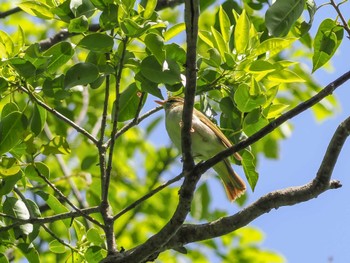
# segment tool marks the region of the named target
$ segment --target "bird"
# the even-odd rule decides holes
[[[206,160],[212,157],[218,153],[232,146],[231,142],[227,138],[217,126],[207,117],[201,112],[194,108],[193,111],[191,132],[192,146],[192,156],[201,160]],[[161,101],[157,100],[155,102],[163,106],[165,113],[165,124],[167,132],[171,140],[178,149],[181,150],[181,138],[182,116],[184,103],[184,99],[180,97],[170,97],[166,100]],[[217,173],[223,183],[228,199],[232,202],[242,195],[246,189],[245,183],[236,172],[232,168],[228,159],[227,158],[213,166],[213,168]],[[237,160],[241,161],[242,159],[238,152],[233,155]]]

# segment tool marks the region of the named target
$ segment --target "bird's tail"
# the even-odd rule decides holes
[[[240,177],[232,168],[228,160],[226,158],[225,160],[219,163],[214,166],[214,169],[218,174],[223,182],[228,199],[232,202],[237,198],[241,196],[245,191],[246,190],[246,186],[244,182]]]

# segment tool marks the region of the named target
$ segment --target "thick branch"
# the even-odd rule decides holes
[[[343,146],[350,133],[350,117],[339,125],[330,142],[316,176],[312,181],[305,185],[297,187],[292,187],[272,192],[264,196],[246,208],[232,216],[225,217],[213,222],[199,225],[183,225],[176,234],[169,242],[164,250],[174,248],[181,247],[186,244],[199,241],[213,238],[224,235],[244,226],[260,216],[274,209],[284,206],[289,206],[304,202],[314,198],[329,189],[335,189],[342,186],[338,181],[330,180],[333,170]]]
[[[6,17],[19,12],[22,11],[19,7],[14,7],[16,8],[13,8],[9,10],[2,12],[0,12],[0,19],[5,18],[6,18]]]

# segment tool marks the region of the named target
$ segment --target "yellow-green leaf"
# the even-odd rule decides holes
[[[237,22],[234,33],[235,47],[238,54],[246,53],[245,52],[249,42],[249,37],[250,23],[249,19],[246,14],[245,10],[243,10],[237,21]]]

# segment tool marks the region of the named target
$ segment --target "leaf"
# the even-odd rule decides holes
[[[30,214],[28,209],[23,201],[18,199],[14,197],[7,197],[3,205],[3,211],[7,214],[19,219],[24,220],[26,220],[30,218]],[[30,234],[33,230],[33,225],[28,223],[27,223],[14,228],[15,237],[18,239],[19,238],[24,238]]]
[[[51,139],[49,143],[42,146],[40,150],[44,155],[57,154],[69,154],[71,151],[65,137],[61,136],[56,136],[52,139]]]
[[[29,164],[26,168],[24,172],[25,172],[25,176],[29,179],[35,181],[45,184],[46,184],[45,180],[44,180],[38,175],[41,175],[47,178],[48,180],[50,177],[50,172],[49,168],[43,163],[41,162],[37,162],[33,165],[34,164]]]
[[[301,83],[306,81],[294,72],[286,69],[278,71],[269,74],[267,77],[268,80],[273,81],[277,83]]]
[[[24,79],[29,79],[35,76],[36,74],[36,69],[34,65],[29,61],[26,60],[22,58],[17,58],[17,57],[9,60],[11,66],[17,71],[20,76],[26,78]]]
[[[78,63],[73,66],[67,70],[65,77],[64,84],[65,88],[71,88],[75,86],[82,85],[86,85],[95,81],[99,76],[99,71],[97,66],[91,63],[85,62],[81,62],[83,63]]]
[[[71,58],[74,54],[74,51],[70,43],[66,42],[61,42],[56,44],[43,53],[43,55],[50,58],[49,64],[48,64],[46,69],[49,73],[54,74],[59,68],[67,63]]]
[[[22,178],[23,174],[23,172],[21,171],[16,174],[11,176],[7,176],[3,178],[2,179],[0,190],[0,197],[4,195],[6,195],[10,193],[13,189],[17,182]]]
[[[22,136],[27,126],[27,120],[25,116],[19,112],[17,111],[16,111],[9,114],[4,118],[1,120],[0,125],[0,155],[1,155],[9,151],[21,141],[23,140]]]
[[[102,261],[107,255],[107,251],[98,246],[90,246],[86,251],[85,255],[84,255],[87,262],[90,263],[98,263]]]
[[[157,0],[148,0],[146,4],[146,5],[143,15],[144,18],[147,19],[151,17],[154,11],[157,4]]]
[[[135,83],[133,83],[127,87],[120,95],[119,106],[119,110],[118,121],[121,122],[129,120],[135,117],[136,113],[140,100],[140,98],[138,94],[139,92]]]
[[[266,102],[266,98],[265,94],[253,95],[250,94],[250,90],[249,86],[245,84],[241,84],[237,89],[234,95],[234,100],[237,104],[237,108],[242,112],[249,112],[259,107],[265,103]]]
[[[260,54],[268,53],[268,57],[272,57],[276,55],[291,45],[296,39],[297,38],[284,38],[286,39],[278,38],[270,38],[263,42],[254,50],[253,49],[252,56],[255,57],[262,55]]]
[[[41,2],[37,1],[26,1],[24,2],[16,4],[22,9],[22,10],[31,15],[39,18],[46,19],[52,19],[55,17],[54,16],[50,10],[50,7],[47,5]]]
[[[34,104],[33,111],[33,113],[31,121],[31,130],[36,136],[40,134],[40,133],[43,129],[46,122],[47,113],[45,109],[41,107],[40,107],[36,104]]]
[[[270,34],[274,36],[286,36],[294,24],[301,15],[304,9],[306,0],[287,0],[289,1],[281,0],[276,0],[272,6],[270,6],[265,15],[265,20],[266,26]]]
[[[254,109],[254,110],[248,113],[244,119],[243,126],[243,130],[246,135],[250,136],[257,132],[262,128],[264,127],[269,123],[267,119],[264,117],[259,109]]]
[[[230,29],[231,25],[230,20],[228,16],[222,6],[220,6],[219,9],[219,19],[220,31],[222,35],[224,40],[228,43],[230,39]]]
[[[159,63],[159,64],[163,64],[165,59],[164,43],[162,38],[159,35],[151,33],[152,34],[147,34],[144,40],[144,42],[149,51],[151,51],[151,54],[155,56]]]
[[[40,261],[38,251],[37,251],[32,243],[28,244],[24,243],[20,243],[16,245],[21,251],[24,256],[25,256],[29,263],[40,263]]]
[[[209,207],[211,199],[210,196],[208,187],[206,183],[203,183],[197,190],[192,203],[191,210],[191,216],[195,219],[199,220],[204,219],[208,219],[209,213]]]
[[[8,259],[7,258],[3,253],[0,253],[0,263],[9,263]]]
[[[170,28],[166,31],[165,30],[164,37],[164,41],[166,42],[168,41],[179,34],[184,31],[186,27],[185,24],[186,23],[179,23]]]
[[[100,16],[99,21],[102,29],[103,28],[105,30],[110,30],[114,28],[118,25],[118,6],[113,4],[108,4],[103,10],[103,11]]]
[[[0,177],[4,177],[11,176],[16,174],[21,170],[19,162],[16,158],[10,157],[5,157],[5,156],[0,159]]]
[[[18,112],[19,110],[19,109],[16,103],[10,102],[6,104],[5,104],[3,108],[2,107],[1,115],[1,119],[3,119],[8,115],[13,112]]]
[[[4,45],[6,53],[7,57],[10,57],[14,55],[14,43],[9,35],[4,31],[0,30],[0,43],[2,43]]]
[[[168,65],[168,69],[163,69],[162,67],[154,56],[147,56],[141,63],[140,70],[143,76],[151,81],[155,83],[159,83],[173,85],[180,82],[181,81],[180,74],[180,69],[178,65],[175,61],[171,60],[167,61]]]
[[[88,241],[94,244],[99,246],[103,244],[104,244],[104,240],[99,231],[95,228],[90,228],[87,232],[87,237]]]
[[[54,253],[58,254],[65,253],[66,251],[66,246],[65,246],[62,244],[57,240],[54,240],[49,243],[49,250]]]
[[[248,47],[250,36],[249,38],[250,22],[246,14],[245,10],[243,10],[237,21],[235,28],[234,35],[235,47],[237,51],[238,54],[242,54],[245,53],[247,47]]]
[[[211,31],[214,37],[215,41],[214,45],[218,50],[221,56],[224,57],[226,51],[227,53],[228,51],[228,43],[224,41],[223,36],[213,27],[212,26]]]
[[[253,154],[249,151],[245,149],[242,155],[242,166],[249,184],[251,187],[253,191],[254,191],[256,184],[258,180],[259,176],[258,172],[256,170],[256,160]]]
[[[83,16],[78,17],[70,20],[69,26],[68,27],[68,31],[72,33],[80,33],[88,31],[89,26],[87,17],[83,15]]]
[[[56,214],[60,214],[69,212],[69,209],[64,206],[56,197],[43,191],[37,191],[36,194],[38,194],[45,202]],[[71,221],[70,219],[64,219],[63,222],[67,228],[70,227]]]
[[[103,53],[111,51],[113,47],[114,43],[113,38],[105,34],[101,33],[93,33],[86,36],[82,39],[80,41],[77,46],[79,46],[86,49],[97,52],[103,52]]]
[[[321,67],[330,60],[338,48],[343,38],[344,29],[340,26],[334,21],[330,19],[325,19],[320,25],[316,34],[313,47],[314,47],[313,62],[313,67],[312,72],[316,71],[317,69]]]
[[[144,92],[151,94],[161,99],[164,99],[160,89],[158,88],[158,84],[151,81],[147,79],[141,74],[139,74],[139,73],[135,75],[135,79],[137,87]]]

